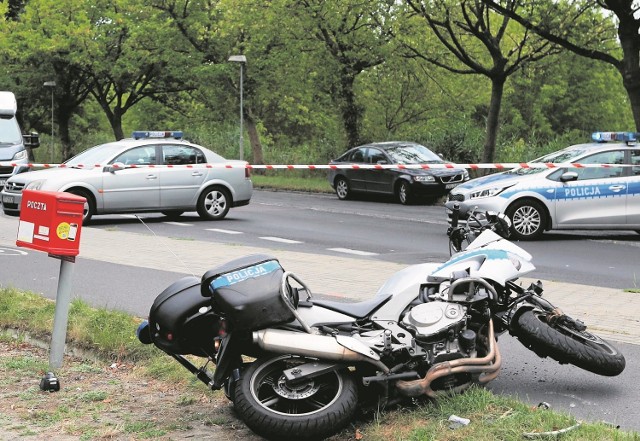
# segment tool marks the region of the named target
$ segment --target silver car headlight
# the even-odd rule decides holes
[[[469,199],[473,199],[491,197],[495,196],[499,194],[511,186],[507,186],[509,187],[497,187],[486,189],[476,191],[471,193],[469,197]]]
[[[463,180],[467,181],[470,177],[469,173],[465,168],[463,171]]]
[[[416,182],[435,182],[435,177],[430,175],[415,175],[417,176],[413,176],[413,180]]]
[[[47,180],[34,180],[26,185],[25,188],[25,189],[34,190],[40,190],[46,181]]]
[[[27,159],[28,155],[26,150],[22,150],[18,152],[13,156],[13,160],[20,160]]]

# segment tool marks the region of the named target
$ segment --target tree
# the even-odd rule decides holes
[[[437,39],[450,55],[454,55],[452,60],[440,54],[435,54],[432,47],[422,49],[405,38],[405,45],[414,56],[454,73],[466,75],[483,75],[491,81],[491,96],[486,119],[486,133],[482,161],[493,162],[499,125],[499,118],[505,84],[508,78],[528,63],[534,62],[558,51],[555,47],[547,41],[536,39],[534,34],[510,26],[510,19],[506,15],[501,19],[479,0],[452,1],[448,0],[406,0],[407,4],[416,15],[424,20]],[[521,0],[508,0],[508,8],[516,10],[521,6]]]
[[[607,63],[615,67],[621,76],[623,84],[628,96],[636,127],[640,132],[640,14],[640,6],[636,0],[619,0],[543,1],[531,2],[526,10],[516,11],[509,8],[507,1],[482,0],[485,4],[506,17],[512,18],[523,26],[551,42],[583,57]],[[618,27],[612,18],[612,14],[616,19]]]

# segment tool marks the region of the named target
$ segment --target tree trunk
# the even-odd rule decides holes
[[[638,34],[638,25],[634,17],[629,14],[629,16],[623,16],[618,27],[618,34],[623,54],[622,62],[617,66],[623,79],[623,85],[628,95],[634,120],[636,130],[640,132],[640,38]]]
[[[63,115],[58,114],[58,134],[62,145],[61,158],[62,161],[65,161],[73,156],[72,145],[70,137],[69,124],[72,114],[66,113]]]
[[[482,161],[485,163],[490,163],[494,161],[496,143],[499,126],[499,118],[505,82],[506,80],[503,76],[491,78],[492,87],[490,104],[487,117],[485,142],[484,145]]]
[[[115,138],[117,141],[121,140],[125,138],[124,133],[122,127],[122,113],[118,107],[110,114],[109,121],[113,131]]]
[[[253,164],[259,165],[263,165],[264,163],[263,151],[255,121],[254,114],[250,108],[246,108],[245,113],[246,120],[247,124],[247,129],[251,146],[253,158]]]
[[[343,72],[341,80],[341,90],[343,102],[341,106],[342,111],[343,123],[345,130],[348,144],[347,148],[358,146],[360,143],[360,125],[363,109],[357,104],[354,89],[355,76],[347,72]]]

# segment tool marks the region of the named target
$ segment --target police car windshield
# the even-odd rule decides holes
[[[445,163],[440,157],[424,146],[417,144],[406,144],[387,148],[386,150],[387,154],[391,157],[393,162],[397,164],[413,164],[436,163]]]
[[[579,146],[573,146],[568,148],[545,155],[530,162],[535,163],[564,163],[571,162],[590,150],[588,148]],[[518,168],[508,171],[507,174],[524,175],[530,175],[542,172],[548,170],[548,169],[541,167],[536,167],[532,168]]]
[[[87,166],[92,166],[97,164],[101,164],[103,165],[109,162],[114,156],[116,154],[122,150],[122,145],[115,143],[111,143],[107,144],[99,145],[84,151],[65,162],[65,164],[72,167],[80,165]]]

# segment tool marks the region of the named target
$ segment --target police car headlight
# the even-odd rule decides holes
[[[491,188],[477,191],[470,194],[469,198],[472,199],[491,197],[495,196],[499,194],[509,187],[493,187],[495,188]]]
[[[26,150],[22,150],[18,152],[13,156],[13,160],[20,160],[27,159],[28,155]]]
[[[435,177],[430,175],[416,175],[418,176],[413,176],[413,180],[417,182],[435,182]]]
[[[46,181],[47,180],[36,180],[29,183],[25,186],[25,189],[34,190],[40,190]]]

